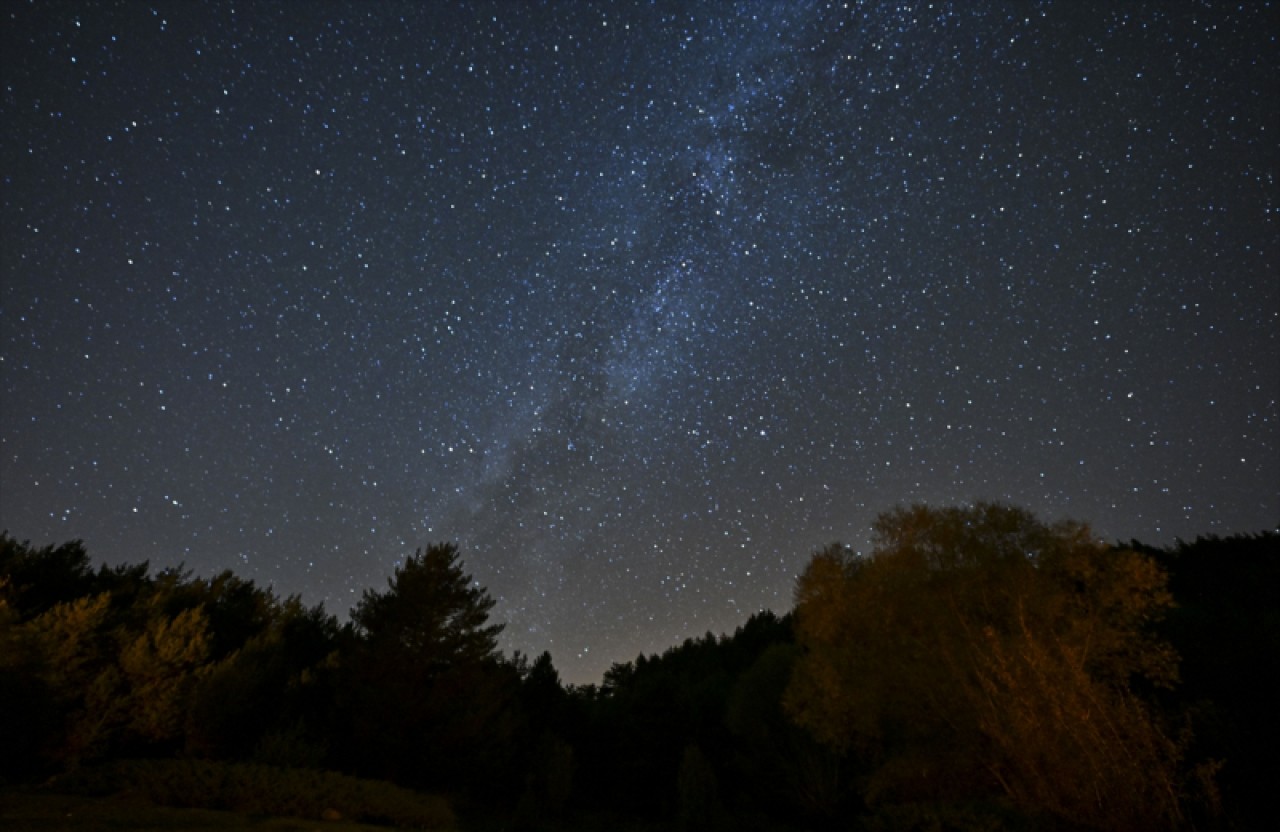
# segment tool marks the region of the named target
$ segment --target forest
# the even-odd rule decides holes
[[[549,655],[503,654],[491,596],[471,579],[457,546],[433,543],[404,561],[381,589],[367,590],[345,619],[226,572],[210,577],[145,564],[95,565],[82,541],[42,546],[0,535],[0,794],[130,795],[154,804],[415,828],[478,830],[1031,830],[1256,829],[1271,817],[1280,724],[1280,535],[1275,530],[1158,546],[1100,542],[1083,523],[1046,523],[1021,508],[983,502],[957,507],[902,506],[879,515],[869,556],[835,543],[814,553],[796,583],[793,610],[755,613],[730,634],[704,636],[610,668],[599,685],[563,685]]]

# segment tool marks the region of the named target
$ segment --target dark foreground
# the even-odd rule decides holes
[[[159,832],[163,830],[181,830],[185,832],[237,832],[242,829],[257,832],[311,832],[316,829],[328,832],[385,832],[385,827],[340,820],[317,820],[259,817],[236,812],[201,809],[185,809],[156,806],[142,800],[120,797],[100,798],[44,793],[13,792],[0,795],[0,827],[11,832],[117,832]]]

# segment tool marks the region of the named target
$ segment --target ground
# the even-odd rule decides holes
[[[184,832],[237,832],[241,830],[264,832],[386,832],[386,827],[335,820],[327,821],[286,818],[256,817],[234,812],[158,807],[137,799],[119,798],[93,798],[42,793],[8,792],[0,795],[0,827],[13,832],[150,832],[177,830]]]

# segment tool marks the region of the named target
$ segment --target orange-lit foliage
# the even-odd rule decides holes
[[[855,753],[866,768],[865,797],[872,802],[969,800],[999,795],[1027,811],[1046,812],[1097,828],[1125,829],[1162,828],[1178,821],[1179,746],[1164,732],[1132,684],[1167,686],[1176,681],[1176,655],[1150,634],[1149,624],[1172,605],[1163,573],[1150,558],[1133,551],[1115,551],[1094,540],[1085,526],[1072,523],[1045,525],[1023,510],[985,502],[968,508],[903,507],[880,516],[875,526],[877,548],[870,558],[859,558],[836,546],[817,553],[797,587],[797,634],[804,651],[785,700],[790,714],[825,744]]]

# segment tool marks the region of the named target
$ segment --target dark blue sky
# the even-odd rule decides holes
[[[233,571],[342,614],[418,545],[457,540],[471,573],[497,598],[508,650],[550,651],[568,681],[595,681],[608,665],[707,631],[730,630],[759,608],[789,609],[794,578],[816,546],[840,539],[864,550],[873,515],[900,502],[996,499],[1091,523],[1101,537],[1152,541],[1273,528],[1280,517],[1280,260],[1277,256],[1277,16],[1274,3],[1071,3],[4,3],[0,152],[0,528],[40,543],[82,538],[98,559]]]

